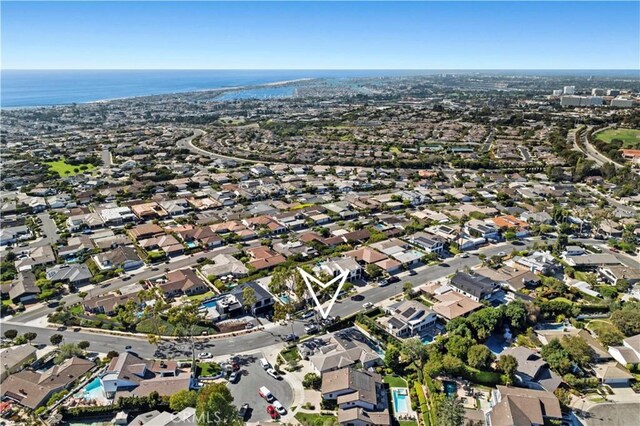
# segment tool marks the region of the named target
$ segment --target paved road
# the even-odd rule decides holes
[[[147,267],[135,273],[130,278],[125,280],[121,277],[105,281],[101,285],[108,284],[104,287],[99,286],[87,291],[90,297],[94,297],[103,294],[114,291],[125,286],[142,280],[146,280],[164,274],[164,269],[168,267],[173,270],[188,267],[196,264],[199,258],[212,258],[220,254],[234,254],[238,252],[237,248],[230,246],[224,246],[205,252],[201,252],[189,257],[182,256],[173,260],[169,264],[163,263],[157,265],[158,270]],[[36,308],[30,309],[23,313],[17,315],[15,319],[25,323],[36,319],[46,315],[55,310],[46,306],[41,306]],[[71,305],[80,302],[81,298],[76,294],[71,294],[61,298],[67,305]]]
[[[37,217],[42,220],[41,231],[43,236],[40,240],[34,241],[31,245],[34,247],[40,247],[55,244],[59,238],[58,228],[57,227],[54,220],[51,218],[47,212],[38,213]]]
[[[156,347],[140,337],[122,337],[82,332],[64,331],[56,331],[56,329],[17,324],[16,321],[23,323],[29,320],[35,320],[53,310],[45,307],[25,313],[7,322],[2,326],[17,329],[21,334],[27,331],[36,331],[38,335],[35,343],[48,343],[51,335],[57,333],[63,334],[66,342],[90,341],[94,350],[105,352],[111,350],[122,351],[128,343],[142,356],[173,359],[178,358],[188,358],[192,355],[190,346],[187,342],[164,341]],[[271,325],[265,330],[244,335],[221,339],[210,339],[203,341],[197,351],[206,351],[216,355],[244,352],[282,342],[282,337],[291,333],[291,325]],[[442,278],[464,268],[478,265],[480,261],[474,254],[466,258],[457,257],[448,260],[449,267],[431,266],[421,270],[416,275],[402,278],[400,282],[384,287],[373,287],[361,292],[367,302],[378,303],[402,292],[403,282],[408,281],[416,287],[430,281]],[[331,315],[344,317],[362,310],[362,302],[352,301],[347,299],[334,306]],[[489,257],[502,251],[508,253],[523,246],[516,246],[511,243],[504,243],[497,246],[489,246],[479,250]],[[294,324],[294,332],[299,335],[303,334],[304,323],[297,320]],[[129,281],[117,280],[113,285],[123,285],[137,281],[137,277]],[[152,276],[158,272],[148,271],[144,273]],[[531,240],[525,244],[534,244]]]
[[[110,168],[113,164],[112,156],[110,151],[108,150],[110,149],[103,149],[101,152],[101,158],[104,166],[108,168]]]

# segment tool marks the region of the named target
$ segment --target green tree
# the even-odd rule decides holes
[[[90,346],[90,342],[88,341],[79,341],[77,345],[81,350],[85,350]]]
[[[601,343],[605,346],[614,346],[621,345],[623,340],[625,336],[617,327],[613,326],[600,327],[596,332]]]
[[[379,278],[382,274],[382,269],[378,266],[374,264],[368,264],[365,268],[366,275],[371,279]]]
[[[448,353],[462,360],[467,360],[467,353],[469,349],[475,342],[474,340],[470,338],[457,335],[451,335],[446,344],[446,348]]]
[[[242,300],[243,298],[242,305],[244,310],[249,312],[253,315],[254,311],[253,310],[255,304],[257,300],[255,290],[250,286],[246,284],[242,291]]]
[[[59,346],[57,355],[54,359],[54,364],[59,364],[70,358],[75,357],[79,357],[84,355],[84,351],[74,344],[70,343],[64,344]]]
[[[401,347],[401,352],[404,358],[411,363],[415,363],[418,368],[422,371],[424,362],[426,359],[426,353],[425,346],[419,338],[415,337],[413,338],[405,339]]]
[[[395,373],[399,375],[402,370],[402,365],[400,361],[400,357],[401,353],[400,349],[396,346],[392,344],[389,344],[386,349],[384,359],[385,365]]]
[[[237,409],[233,404],[233,398],[227,386],[223,383],[215,383],[204,386],[199,392],[196,407],[196,415],[198,426],[217,426],[221,425],[230,426],[240,426],[244,423],[238,417]]]
[[[455,397],[447,397],[438,403],[436,413],[436,426],[462,426],[464,422],[464,408],[461,401]]]
[[[446,354],[442,359],[442,367],[444,371],[448,373],[453,375],[461,373],[464,369],[464,362],[459,358],[450,354]]]
[[[59,345],[62,341],[64,337],[60,334],[54,334],[50,337],[50,341],[52,345]]]
[[[640,334],[640,302],[626,302],[621,309],[613,312],[610,319],[613,324],[623,333],[627,336],[630,336]]]
[[[467,353],[467,357],[468,363],[471,367],[484,370],[489,368],[495,357],[491,351],[483,344],[478,344],[470,347]]]
[[[515,330],[522,330],[525,328],[527,320],[527,308],[525,302],[518,300],[512,302],[507,304],[504,310],[504,315],[508,322],[510,327]]]
[[[506,376],[506,380],[508,384],[512,384],[514,380],[514,376],[516,371],[517,371],[518,365],[516,358],[511,355],[501,355],[497,362],[497,366],[498,370],[502,372]]]
[[[564,336],[560,342],[562,347],[569,355],[569,357],[581,367],[586,367],[595,360],[596,354],[593,348],[588,345],[584,338],[580,336]]]
[[[9,329],[4,332],[4,337],[8,339],[13,340],[18,336],[18,331],[14,329]]]
[[[541,351],[541,355],[553,370],[562,375],[570,372],[572,367],[570,357],[558,339],[552,339],[548,344],[542,347]]]
[[[37,333],[33,332],[28,332],[23,334],[24,338],[30,343],[37,338]]]
[[[311,372],[306,374],[305,375],[302,384],[305,389],[312,389],[319,390],[321,386],[322,382],[322,381],[321,377],[317,374]]]
[[[169,405],[172,411],[178,412],[188,407],[196,407],[197,402],[198,398],[198,393],[193,390],[189,390],[183,389],[170,396]]]

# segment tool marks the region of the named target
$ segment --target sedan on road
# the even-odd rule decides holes
[[[207,352],[202,352],[204,353],[200,353],[199,356],[200,359],[209,359],[213,357],[213,355],[211,353]]]
[[[281,380],[282,378],[282,377],[276,370],[272,368],[268,368],[266,371],[268,375],[269,375],[275,379],[277,380]]]
[[[363,304],[363,308],[368,309],[372,308],[373,306],[374,305],[370,302],[367,302]]]

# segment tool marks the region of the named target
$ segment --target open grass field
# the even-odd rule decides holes
[[[71,176],[75,175],[84,171],[89,171],[95,168],[94,164],[86,163],[88,164],[75,165],[69,164],[62,160],[47,162],[46,163],[51,171],[58,173],[60,177],[64,177]]]
[[[640,129],[608,129],[603,131],[596,134],[596,138],[605,142],[609,143],[614,139],[618,139],[623,141],[624,148],[640,148]]]

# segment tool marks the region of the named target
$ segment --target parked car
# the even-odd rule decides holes
[[[277,420],[279,416],[275,409],[273,405],[269,405],[268,407],[267,405],[267,411],[271,418],[275,420],[276,418]]]
[[[247,329],[248,330],[253,328],[254,326],[254,324],[250,322],[245,325],[245,329]]]
[[[378,285],[379,287],[383,287],[388,285],[391,283],[386,279],[382,280],[381,280]]]
[[[313,334],[318,332],[318,327],[314,324],[309,324],[304,327],[305,332],[308,334]]]
[[[228,379],[228,380],[230,383],[234,383],[238,380],[239,374],[239,372],[237,371],[233,371],[230,375]]]
[[[354,301],[360,301],[364,300],[365,296],[364,296],[360,294],[356,294],[358,295],[352,295],[350,299]]]
[[[401,279],[396,276],[392,276],[387,279],[390,284],[391,284],[401,281],[399,280]]]
[[[469,254],[465,252],[463,253],[461,253],[460,256],[462,258],[468,258],[469,256]]]
[[[278,413],[278,414],[283,415],[284,415],[288,412],[287,411],[283,405],[278,401],[277,400],[273,402],[273,405]]]
[[[282,378],[280,374],[274,369],[272,368],[268,368],[266,371],[268,375],[269,375],[274,378],[274,379],[279,380]]]
[[[250,407],[248,403],[244,403],[241,407],[238,412],[239,417],[243,420],[246,420],[246,417],[250,409]]]
[[[284,340],[286,342],[292,342],[298,340],[298,336],[295,334],[290,334],[286,336],[285,335]]]
[[[497,253],[497,256],[503,257],[507,255],[506,254],[504,251],[501,251]]]
[[[269,389],[264,386],[262,386],[259,390],[259,395],[263,398],[268,402],[271,402],[275,400],[276,399],[273,395],[269,390]]]
[[[363,304],[363,308],[368,309],[372,308],[373,307],[373,303],[369,302],[367,302]]]
[[[202,352],[204,353],[200,353],[199,356],[200,359],[207,359],[212,358],[212,354],[207,352]]]
[[[302,314],[301,318],[304,319],[310,318],[310,317],[314,316],[315,312],[316,311],[310,310]]]
[[[414,276],[418,274],[417,273],[415,270],[411,269],[410,271],[409,269],[409,274],[410,276]]]

